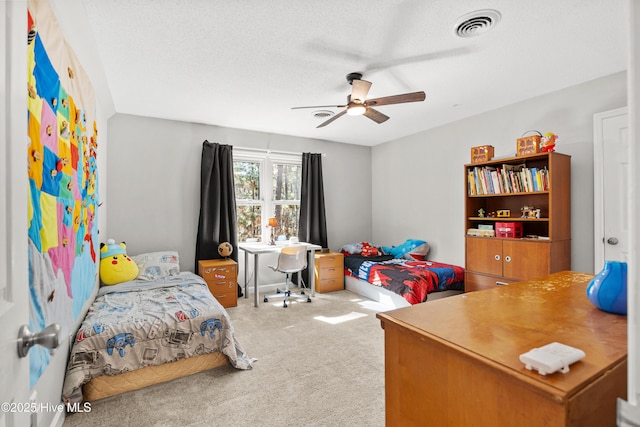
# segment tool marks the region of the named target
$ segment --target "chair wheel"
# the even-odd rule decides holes
[[[283,305],[283,308],[287,308],[288,306],[285,302]]]
[[[303,289],[300,293],[301,295],[305,295],[305,293]]]
[[[267,303],[268,302],[268,298],[266,296],[263,301],[263,302]]]
[[[307,298],[307,303],[311,303],[312,301],[310,297]]]

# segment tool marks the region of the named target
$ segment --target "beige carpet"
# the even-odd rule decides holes
[[[219,426],[384,426],[384,336],[374,308],[359,296],[346,290],[331,293],[317,294],[312,303],[294,303],[284,309],[280,300],[253,307],[253,299],[240,298],[238,307],[228,309],[240,342],[250,356],[258,359],[252,370],[241,371],[225,367],[93,402],[91,413],[67,414],[64,426]]]

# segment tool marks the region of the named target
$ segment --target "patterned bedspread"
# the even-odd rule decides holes
[[[427,301],[428,293],[447,290],[464,290],[464,267],[431,261],[412,261],[405,259],[398,259],[388,256],[369,257],[353,255],[345,257],[345,271],[349,274],[374,285],[383,287],[403,297],[411,304],[415,304]]]
[[[135,280],[117,285],[101,287],[77,333],[69,359],[63,389],[63,401],[72,402],[82,402],[82,386],[92,378],[102,375],[114,375],[152,365],[156,365],[198,355],[220,351],[228,357],[231,364],[238,369],[250,369],[253,359],[249,358],[236,340],[232,324],[227,312],[211,294],[202,278],[190,272],[183,272],[176,276],[167,277],[154,281]]]

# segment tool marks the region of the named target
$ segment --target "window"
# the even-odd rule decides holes
[[[283,236],[287,239],[298,234],[301,182],[301,155],[290,155],[254,152],[247,150],[236,149],[234,153],[234,175],[238,230],[238,241],[242,242],[252,238],[264,242],[268,242],[271,231],[266,225],[270,217],[276,217],[278,225],[274,232],[276,236]]]

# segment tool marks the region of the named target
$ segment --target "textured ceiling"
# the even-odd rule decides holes
[[[559,89],[627,69],[628,2],[624,0],[548,0],[526,1],[500,0],[325,0],[321,1],[287,0],[83,0],[117,112],[364,145],[375,145]],[[351,88],[344,77],[354,71],[364,72],[364,79],[373,82],[368,98],[425,90],[426,102],[381,106],[378,110],[392,118],[380,125],[362,116],[344,116],[324,128],[315,128],[323,121],[312,116],[313,110],[291,110],[295,106],[344,104]],[[458,18],[477,9],[495,9],[503,16],[493,30],[475,37],[462,39],[453,33]]]

